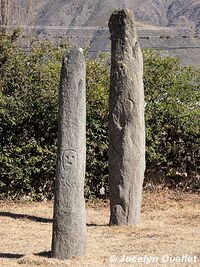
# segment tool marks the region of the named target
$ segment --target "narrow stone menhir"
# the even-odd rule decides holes
[[[84,189],[85,166],[86,160],[86,98],[85,83],[86,69],[84,56],[80,48],[73,48],[68,54],[63,57],[60,86],[59,99],[59,118],[58,141],[57,163],[55,191],[53,227],[52,250],[52,257],[60,259],[69,259],[78,256],[82,256],[85,254],[86,244],[86,223],[85,212]]]
[[[120,10],[114,12],[111,17],[109,23],[109,27],[111,35],[111,42],[112,46],[111,55],[111,78],[110,87],[109,110],[109,187],[111,208],[110,225],[137,225],[140,221],[142,190],[145,167],[145,133],[144,110],[143,66],[143,62],[141,50],[138,42],[134,19],[130,10]]]

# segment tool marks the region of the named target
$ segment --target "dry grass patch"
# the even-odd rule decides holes
[[[147,266],[180,266],[184,267],[195,266],[200,266],[200,195],[178,194],[174,192],[165,190],[152,193],[148,192],[144,193],[142,212],[142,222],[140,226],[136,227],[108,227],[109,215],[109,205],[108,201],[93,203],[87,203],[87,233],[88,237],[87,244],[87,255],[81,259],[76,259],[69,261],[61,261],[49,258],[49,253],[51,246],[52,222],[52,203],[23,203],[1,202],[0,215],[0,234],[1,238],[0,261],[0,266],[6,267],[23,266],[29,267],[36,266],[42,267],[78,266],[144,266],[144,263],[128,263],[110,262],[110,256],[116,256],[120,260],[124,255],[129,256],[144,257],[144,255],[158,257],[159,261],[156,263],[152,261]],[[197,256],[197,263],[182,262],[180,263],[166,263],[161,262],[162,257],[167,254],[175,257],[185,255]]]

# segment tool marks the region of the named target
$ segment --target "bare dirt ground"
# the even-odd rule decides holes
[[[14,203],[6,201],[0,201],[0,266],[7,267],[34,267],[32,266],[46,267],[91,266],[89,267],[108,266],[126,267],[133,266],[168,266],[172,267],[177,266],[187,267],[192,266],[200,266],[200,195],[180,194],[170,191],[165,190],[152,193],[144,193],[142,212],[142,221],[140,226],[136,227],[108,227],[109,215],[109,205],[108,201],[93,203],[87,203],[87,255],[81,259],[74,259],[70,261],[61,261],[50,258],[52,227],[52,203],[48,202],[36,203]]]

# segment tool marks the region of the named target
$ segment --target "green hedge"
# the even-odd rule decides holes
[[[144,73],[145,95],[147,104],[146,109],[146,123],[147,157],[147,172],[146,176],[153,171],[162,171],[164,175],[164,182],[166,185],[168,180],[172,186],[179,187],[193,191],[198,191],[200,188],[199,170],[200,162],[200,152],[199,148],[200,142],[200,134],[199,130],[200,120],[200,70],[196,70],[191,67],[181,67],[178,60],[173,58],[168,57],[164,58],[160,56],[158,52],[148,51],[144,53]]]
[[[55,173],[58,101],[58,91],[61,59],[63,52],[67,50],[67,45],[44,42],[32,46],[29,52],[25,53],[15,45],[14,35],[10,36],[0,35],[0,42],[0,157],[1,168],[0,193],[1,197],[8,197],[17,198],[27,194],[34,199],[52,198]],[[160,171],[164,174],[164,184],[169,180],[171,185],[189,189],[198,192],[200,183],[198,179],[199,153],[199,100],[200,72],[189,67],[180,67],[178,60],[171,58],[163,58],[156,52],[144,51],[144,77],[146,101],[147,168],[145,184],[153,181],[150,177]],[[85,194],[87,198],[98,197],[100,188],[104,187],[108,193],[107,181],[108,175],[108,102],[109,78],[109,67],[105,60],[102,56],[98,61],[87,60],[87,160]],[[159,182],[159,176],[154,181]]]

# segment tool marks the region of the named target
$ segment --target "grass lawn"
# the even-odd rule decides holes
[[[109,201],[90,202],[86,204],[87,208],[87,255],[81,259],[75,259],[68,261],[61,261],[49,258],[51,246],[52,224],[52,202],[33,203],[2,201],[0,203],[0,266],[12,267],[16,266],[27,267],[37,266],[42,267],[89,266],[93,267],[104,266],[137,266],[168,266],[172,267],[177,266],[185,267],[194,266],[200,266],[200,195],[180,193],[168,190],[156,190],[156,192],[144,192],[142,210],[142,220],[140,226],[136,227],[108,227],[109,215]]]

